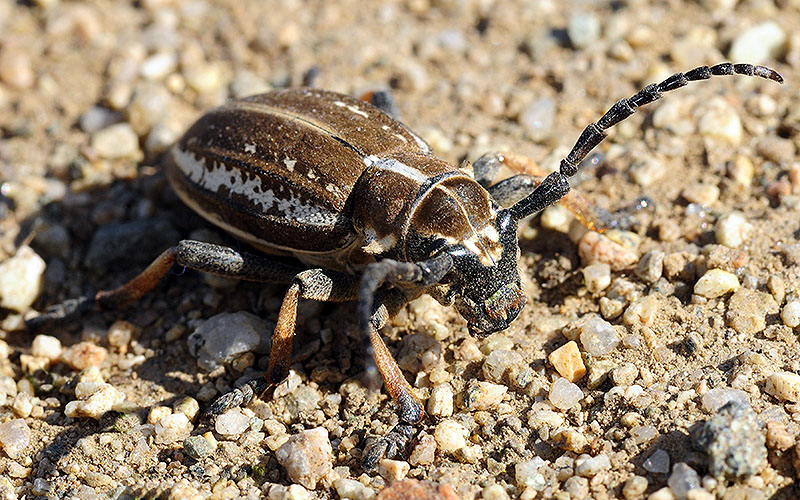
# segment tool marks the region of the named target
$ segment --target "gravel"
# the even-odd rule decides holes
[[[234,313],[221,313],[210,318],[199,325],[187,340],[190,351],[197,359],[198,366],[206,371],[210,371],[241,356],[245,353],[255,351],[263,352],[265,334],[271,330],[267,322],[247,311],[241,311]]]
[[[767,455],[764,431],[759,424],[755,413],[748,404],[743,404],[734,401],[726,404],[719,409],[716,414],[701,427],[693,437],[696,444],[708,455],[709,465],[709,472],[715,477],[746,477],[757,473]]]
[[[33,249],[27,246],[22,246],[17,251],[14,257],[0,263],[0,307],[20,312],[28,310],[41,292],[43,275],[46,267],[43,259],[37,255]]]
[[[317,482],[332,470],[332,449],[327,430],[319,427],[300,432],[291,436],[275,453],[275,458],[285,469],[292,481],[312,490],[316,488]]]

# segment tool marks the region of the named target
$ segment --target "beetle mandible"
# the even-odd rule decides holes
[[[427,292],[443,304],[453,304],[466,321],[471,334],[481,337],[507,328],[526,304],[518,267],[517,227],[521,220],[562,199],[570,189],[569,181],[586,155],[606,137],[606,130],[633,114],[637,108],[661,98],[663,93],[712,76],[740,74],[783,82],[778,72],[760,65],[722,63],[676,74],[615,103],[597,122],[587,126],[557,170],[539,182],[522,173],[493,185],[488,185],[503,157],[485,156],[474,165],[474,174],[436,158],[422,139],[378,107],[349,96],[310,88],[281,90],[233,101],[202,116],[171,149],[166,161],[166,174],[179,197],[202,216],[266,254],[294,256],[302,265],[290,265],[263,255],[246,253],[204,242],[186,240],[165,251],[146,270],[121,287],[65,303],[27,322],[30,330],[94,307],[114,308],[135,300],[154,287],[174,264],[214,274],[254,281],[290,284],[278,314],[267,375],[221,397],[207,411],[212,414],[249,401],[253,396],[287,377],[299,298],[333,302],[357,300],[358,322],[374,362],[366,370],[372,380],[379,372],[397,406],[401,423],[363,458],[366,468],[374,467],[381,455],[394,455],[411,435],[412,426],[424,417],[424,409],[377,331],[409,300]]]

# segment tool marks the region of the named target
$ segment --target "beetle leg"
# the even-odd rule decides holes
[[[94,295],[68,301],[50,308],[38,316],[26,320],[26,327],[31,332],[36,332],[45,327],[72,319],[79,315],[92,309],[115,309],[132,303],[154,288],[161,279],[167,274],[174,264],[216,275],[259,282],[288,283],[302,268],[284,264],[263,256],[237,251],[228,247],[191,240],[184,240],[166,250],[143,271],[128,282],[114,290],[101,290]]]
[[[395,120],[400,121],[400,113],[396,102],[391,92],[387,89],[378,89],[366,93],[360,96],[361,100],[368,102]]]

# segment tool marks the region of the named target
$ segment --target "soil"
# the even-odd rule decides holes
[[[666,487],[670,473],[649,471],[644,464],[658,449],[695,469],[709,498],[797,498],[800,401],[781,400],[766,390],[766,379],[778,371],[800,372],[798,332],[779,316],[786,303],[800,299],[800,172],[799,168],[800,5],[797,1],[597,2],[519,2],[463,1],[356,2],[145,0],[139,2],[42,0],[27,2],[0,2],[0,263],[28,244],[47,262],[43,290],[31,309],[41,310],[60,301],[123,283],[179,238],[203,238],[238,248],[244,245],[194,214],[172,193],[159,166],[159,154],[204,111],[247,92],[307,84],[355,95],[377,88],[391,88],[404,123],[430,143],[437,155],[457,166],[494,150],[524,155],[545,169],[554,169],[582,131],[616,101],[673,72],[728,60],[740,35],[755,26],[772,21],[787,40],[762,63],[781,72],[785,85],[740,75],[715,78],[672,92],[613,129],[573,183],[594,204],[614,211],[648,195],[654,204],[637,214],[625,251],[634,252],[634,263],[612,263],[611,285],[601,290],[587,290],[583,270],[602,250],[579,252],[580,231],[563,210],[523,223],[520,263],[529,303],[511,327],[486,339],[472,339],[457,312],[425,298],[405,308],[382,333],[423,400],[437,383],[448,383],[456,396],[454,416],[428,416],[418,427],[430,436],[445,417],[468,429],[469,452],[437,452],[434,463],[412,463],[407,477],[450,484],[461,498],[623,498],[643,497]],[[25,311],[0,311],[0,338],[9,346],[1,369],[23,391],[35,385],[38,410],[24,417],[32,438],[20,458],[0,452],[0,474],[8,479],[6,498],[85,498],[121,495],[230,498],[303,498],[290,479],[256,425],[244,436],[223,437],[213,454],[197,461],[186,454],[181,441],[159,444],[137,431],[153,406],[169,406],[187,395],[206,403],[267,363],[260,355],[208,373],[200,369],[185,340],[201,321],[223,312],[249,311],[274,322],[285,287],[213,280],[191,271],[168,276],[157,289],[124,311],[87,314],[73,324],[45,331],[69,347],[86,339],[109,350],[101,369],[104,379],[127,396],[128,412],[109,412],[98,420],[66,418],[64,408],[76,396],[60,386],[80,371],[63,363],[25,375],[20,356],[30,353],[33,336],[18,329]],[[280,422],[288,435],[323,426],[333,442],[332,472],[308,495],[336,499],[335,478],[356,479],[376,493],[392,480],[361,470],[360,459],[366,442],[396,425],[395,406],[384,390],[370,392],[362,385],[363,350],[354,319],[354,305],[304,302],[300,305],[293,372],[300,385],[292,394],[255,401],[250,407],[257,419]],[[789,437],[783,441],[767,438],[768,458],[750,476],[712,478],[705,452],[694,445],[690,431],[712,416],[702,396],[721,387],[744,391],[753,409]],[[585,395],[577,407],[557,412],[559,425],[536,421],[558,375],[547,356],[567,341],[575,321],[591,313],[603,315],[623,342],[602,360],[581,351],[591,374],[577,383]],[[167,229],[88,260],[97,231],[114,223],[161,220]],[[693,294],[696,282],[710,267],[730,271],[762,303]],[[718,244],[721,217],[739,211],[753,228],[735,250]],[[463,400],[475,380],[507,386],[502,402],[478,411]],[[104,143],[91,118],[129,124],[139,143]],[[484,361],[497,348],[519,353],[521,361],[497,381],[487,377]],[[521,485],[515,466],[538,456],[545,460],[543,488]],[[123,346],[110,345],[106,331],[118,319],[135,325],[134,340]],[[650,280],[638,264],[648,252],[662,253],[670,262]],[[581,475],[576,472],[581,454],[608,456],[611,466]],[[601,29],[596,35],[567,31],[576,13],[588,13]],[[0,410],[0,422],[20,417],[9,396]],[[617,313],[602,309],[603,297],[622,303]],[[650,426],[658,432],[646,440],[635,434]],[[611,374],[588,387],[593,371]],[[299,410],[309,391],[319,397]],[[525,382],[510,372],[527,368]],[[193,435],[210,429],[196,421]],[[728,129],[731,113],[742,125]],[[441,353],[433,364],[423,353]],[[546,110],[531,121],[532,108]]]

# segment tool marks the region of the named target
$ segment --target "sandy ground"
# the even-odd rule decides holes
[[[655,205],[637,215],[634,230],[591,249],[566,212],[558,208],[522,228],[520,261],[529,302],[510,329],[481,341],[470,338],[458,313],[426,299],[410,305],[383,333],[422,399],[443,384],[455,395],[455,409],[437,408],[419,427],[429,436],[453,423],[464,429],[467,445],[449,453],[439,441],[434,462],[412,457],[408,477],[450,484],[462,498],[606,498],[671,497],[665,488],[674,463],[687,463],[700,477],[692,498],[797,498],[798,383],[789,375],[800,372],[798,333],[790,313],[800,297],[799,202],[800,82],[800,6],[796,0],[561,2],[450,1],[358,2],[147,0],[136,2],[43,0],[27,2],[0,1],[0,257],[4,263],[28,243],[47,263],[41,294],[33,304],[0,310],[5,405],[0,406],[0,423],[23,418],[31,439],[20,454],[0,451],[0,488],[5,498],[87,498],[115,495],[234,498],[335,498],[351,485],[355,498],[368,498],[396,478],[391,472],[365,474],[358,463],[368,437],[386,433],[397,421],[391,399],[361,386],[362,356],[351,305],[301,304],[292,383],[283,393],[250,406],[251,428],[237,437],[216,434],[217,450],[197,461],[186,454],[182,440],[160,444],[143,425],[152,407],[172,405],[186,395],[205,402],[230,388],[248,366],[261,370],[266,361],[252,356],[209,373],[198,368],[185,339],[203,320],[224,312],[249,311],[274,322],[284,288],[207,280],[194,271],[170,278],[127,311],[89,314],[75,324],[46,331],[68,348],[84,340],[108,350],[99,372],[130,404],[125,412],[110,412],[98,420],[65,417],[65,406],[77,397],[68,383],[80,370],[61,362],[26,375],[33,337],[18,330],[21,314],[125,281],[179,238],[207,238],[237,247],[239,243],[194,215],[171,192],[157,163],[160,152],[204,111],[234,96],[305,83],[356,95],[375,87],[392,88],[404,122],[429,142],[440,157],[457,164],[493,150],[524,154],[546,169],[554,168],[585,126],[617,100],[674,72],[742,56],[780,70],[787,84],[737,76],[696,83],[670,94],[617,127],[579,178],[581,191],[601,207],[617,209],[646,194]],[[741,449],[768,452],[747,474],[714,477],[708,448],[694,446],[691,433],[715,413],[705,396],[717,389],[738,389],[760,419]],[[285,488],[293,482],[275,458],[274,448],[291,436],[319,426],[328,431],[333,450],[329,471],[313,489]],[[589,374],[576,382],[583,397],[568,411],[552,407],[548,394],[559,375],[547,356],[576,336]],[[574,324],[592,312],[606,318],[621,342],[607,355],[591,355]],[[137,242],[99,255],[91,242],[102,227],[145,220]],[[743,290],[699,293],[696,285],[710,268],[728,272]],[[586,265],[612,250],[610,284],[585,281]],[[133,340],[120,342],[108,330],[117,319],[133,324]],[[472,405],[476,381],[485,390],[505,392],[501,399]],[[509,350],[507,371],[491,370],[488,353]],[[753,28],[763,29],[750,43],[744,35]],[[193,435],[209,430],[195,422]]]

